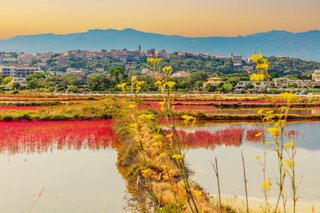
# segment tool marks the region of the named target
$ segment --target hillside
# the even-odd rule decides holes
[[[52,51],[57,52],[66,51],[72,49],[96,50],[107,49],[120,49],[124,48],[131,49],[137,49],[140,43],[143,50],[150,48],[156,48],[156,50],[164,49],[169,52],[178,51],[213,53],[217,55],[228,55],[232,52],[236,54],[242,54],[244,58],[252,55],[253,50],[262,50],[264,55],[269,56],[277,56],[282,55],[304,59],[320,61],[320,31],[317,30],[299,33],[294,33],[283,31],[272,31],[264,33],[259,33],[245,36],[231,37],[188,37],[141,32],[133,29],[116,30],[112,29],[102,30],[97,29],[86,32],[61,35],[51,34],[28,35],[18,36],[5,40],[0,40],[0,51],[12,51],[19,52],[23,51],[28,53],[45,52]]]

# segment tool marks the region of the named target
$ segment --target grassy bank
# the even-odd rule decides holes
[[[185,193],[184,183],[179,174],[179,170],[175,160],[171,158],[172,154],[169,147],[170,143],[163,143],[162,152],[156,144],[157,140],[153,137],[155,129],[143,120],[139,119],[137,124],[140,130],[138,134],[136,129],[132,127],[134,121],[130,114],[130,110],[123,107],[114,119],[114,128],[121,142],[118,145],[118,160],[117,165],[120,172],[128,184],[127,186],[128,190],[139,203],[138,211],[148,212],[152,212],[158,207],[160,208],[159,212],[191,212],[188,205]],[[216,207],[210,201],[209,196],[197,183],[191,183],[192,192],[202,194],[195,198],[201,212],[217,212]],[[155,204],[145,193],[156,195],[159,199],[159,203]],[[172,192],[172,187],[179,195],[179,200],[181,203],[178,207],[176,198]],[[148,182],[146,179],[145,172],[144,157],[148,165]],[[165,177],[167,173],[168,172],[174,183],[173,187]],[[170,153],[164,157],[159,154],[164,151]],[[144,155],[141,151],[140,146],[142,143],[144,147]],[[165,169],[169,167],[169,172]],[[165,160],[166,165],[163,164]]]
[[[42,101],[34,102],[36,101],[32,101],[30,102],[14,102],[0,103],[0,107],[3,106],[1,107],[14,106],[55,106],[63,104],[59,101]]]
[[[89,101],[81,103],[72,103],[60,105],[51,106],[43,108],[38,110],[28,111],[12,110],[4,111],[0,111],[0,120],[4,121],[21,120],[80,120],[103,119],[109,119],[113,117],[119,107],[117,100],[112,98],[108,98],[100,101]]]
[[[179,116],[187,114],[195,117],[199,120],[221,121],[261,121],[261,115],[257,114],[221,114],[207,113],[200,111],[186,111],[182,112],[176,112],[175,115],[178,120]],[[288,114],[287,116],[287,120],[290,121],[298,121],[309,120],[316,121],[320,120],[320,115],[306,115]]]
[[[262,101],[279,102],[285,102],[285,99],[284,99],[279,96],[261,95],[254,96],[250,96],[228,95],[198,95],[194,96],[182,95],[176,94],[178,95],[172,95],[175,101],[233,101],[244,102],[259,101],[264,102]],[[317,101],[320,105],[320,97],[301,97],[303,96],[299,97],[294,101],[297,103],[317,103]],[[142,101],[162,101],[162,96],[158,95],[153,95],[155,96],[141,96],[138,98]]]

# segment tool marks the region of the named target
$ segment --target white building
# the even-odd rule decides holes
[[[2,66],[4,67],[0,67],[0,74],[4,75],[4,77],[8,77],[8,76],[16,78],[24,78],[36,73],[43,73],[39,67],[25,67],[7,66]]]
[[[312,75],[312,79],[313,81],[318,83],[319,82],[320,84],[320,70],[315,70],[313,74]]]

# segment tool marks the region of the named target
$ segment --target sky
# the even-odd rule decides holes
[[[0,11],[0,39],[6,39],[18,35],[49,33],[62,34],[81,32],[85,32],[91,29],[117,29],[132,28],[143,31],[171,35],[178,35],[194,37],[221,36],[232,36],[245,35],[273,30],[284,30],[294,32],[302,32],[310,30],[320,30],[320,0],[314,0],[161,0],[157,1],[153,0],[27,0],[0,0],[1,4]]]

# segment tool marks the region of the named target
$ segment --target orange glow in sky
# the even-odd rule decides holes
[[[5,0],[1,3],[0,14],[0,39],[6,39],[16,35],[48,33],[64,34],[78,32],[85,32],[90,29],[117,29],[132,28],[147,32],[188,36],[232,36],[245,35],[272,30],[285,30],[293,32],[299,32],[320,29],[320,0],[230,0],[226,1],[218,0],[163,0],[159,1],[151,0],[27,0]]]

